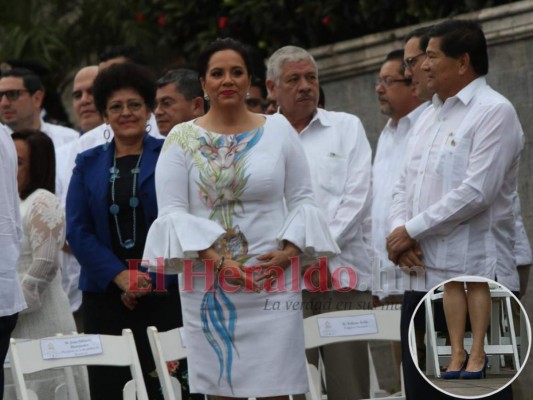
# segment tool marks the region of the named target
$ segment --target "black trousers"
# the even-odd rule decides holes
[[[133,311],[128,310],[123,304],[120,298],[121,292],[111,283],[112,288],[105,293],[84,292],[83,297],[85,333],[96,334],[120,335],[124,328],[132,329],[148,393],[150,399],[163,399],[157,374],[154,374],[155,366],[150,348],[146,330],[148,326],[156,326],[161,332],[182,326],[181,309],[177,287],[165,293],[155,293],[139,298],[139,302]],[[88,367],[91,398],[102,400],[114,400],[122,398],[122,391],[126,382],[132,378],[128,367]]]
[[[441,400],[456,399],[456,397],[446,395],[429,384],[421,375],[414,363],[410,354],[408,333],[410,321],[418,304],[427,292],[409,291],[405,291],[401,312],[401,334],[402,362],[406,396],[406,400]],[[510,385],[501,391],[491,396],[483,397],[484,399],[503,400],[513,400],[512,387]],[[420,329],[421,321],[415,321],[415,323]]]
[[[3,367],[6,355],[8,351],[11,334],[15,327],[18,317],[18,313],[12,314],[14,315],[0,317],[0,382],[0,400],[4,399],[3,398],[4,392],[4,369]]]

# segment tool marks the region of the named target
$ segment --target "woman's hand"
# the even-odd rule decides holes
[[[145,294],[151,290],[151,281],[150,277],[148,273],[135,270],[124,270],[117,274],[113,280],[122,291],[127,292],[137,293],[141,293]]]
[[[256,279],[256,282],[260,281],[267,278],[273,277],[273,273],[269,268],[277,266],[285,270],[289,266],[291,262],[291,258],[296,257],[301,253],[300,249],[296,246],[290,242],[285,241],[283,250],[276,250],[257,256],[257,260],[266,262],[258,265],[265,271]],[[274,275],[277,276],[277,273]]]
[[[133,310],[137,304],[138,302],[137,298],[134,293],[128,292],[123,292],[121,295],[121,300],[125,307],[129,309],[129,310]]]
[[[223,281],[230,284],[234,286],[239,286],[257,293],[261,291],[261,288],[253,278],[253,269],[248,269],[239,262],[235,260],[229,259],[225,259],[219,271],[219,277],[223,275]]]
[[[135,270],[132,271],[128,270],[124,270],[117,274],[113,280],[116,285],[123,291],[121,298],[122,302],[128,309],[133,310],[138,301],[137,298],[147,294],[151,291],[151,285],[152,285],[150,277],[148,273]]]

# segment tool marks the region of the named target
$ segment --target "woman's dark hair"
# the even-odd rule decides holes
[[[22,200],[26,199],[31,193],[40,188],[55,194],[55,185],[56,167],[54,146],[52,140],[44,133],[38,130],[29,129],[25,129],[14,132],[11,136],[13,140],[20,140],[26,142],[29,147],[29,185],[21,191],[19,195]]]
[[[107,102],[114,92],[124,89],[131,89],[137,91],[152,112],[155,108],[156,86],[155,79],[150,70],[143,66],[133,63],[127,62],[114,64],[100,71],[96,77],[93,84],[93,92],[95,105],[100,114],[104,115],[106,111]]]
[[[200,54],[197,59],[196,69],[200,78],[205,78],[207,71],[209,62],[213,54],[219,51],[228,50],[232,50],[238,53],[242,57],[249,75],[253,75],[253,65],[251,53],[248,47],[242,43],[232,38],[219,38],[207,46]]]

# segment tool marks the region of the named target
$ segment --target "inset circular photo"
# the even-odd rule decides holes
[[[409,330],[409,346],[412,358],[420,373],[432,386],[448,395],[466,399],[481,398],[496,393],[512,383],[521,372],[529,355],[531,344],[531,325],[524,308],[515,295],[503,285],[488,279],[472,276],[463,276],[446,281],[429,291],[419,304],[411,320]]]

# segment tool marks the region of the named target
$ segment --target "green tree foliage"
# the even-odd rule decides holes
[[[135,44],[145,51],[153,66],[159,70],[174,64],[193,63],[199,51],[208,43],[218,37],[231,36],[258,49],[258,58],[262,59],[281,46],[291,44],[309,48],[325,45],[403,26],[453,16],[465,12],[512,2],[511,0],[268,0],[13,0],[0,0],[0,61],[17,59],[37,61],[49,70],[48,81],[61,91],[70,80],[74,71],[81,66],[97,62],[97,55],[107,47],[120,44]]]

